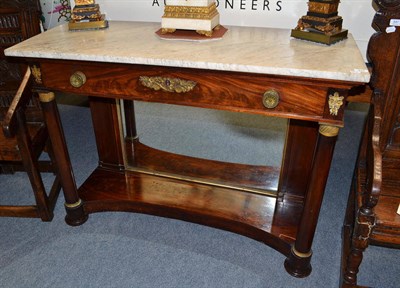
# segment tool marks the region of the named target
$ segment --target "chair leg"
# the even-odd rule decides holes
[[[50,138],[48,138],[46,142],[45,149],[50,159],[49,164],[51,170],[49,170],[49,172],[53,172],[53,174],[58,175],[57,167],[55,158],[53,150],[52,145]]]
[[[56,162],[54,154],[52,147],[52,143],[49,137],[46,142],[45,151],[48,153],[50,160],[45,162],[49,162],[49,172],[53,172],[54,175],[56,175],[56,178],[51,189],[48,197],[49,201],[49,205],[52,212],[53,211],[61,189],[61,182],[57,168]]]
[[[18,128],[17,139],[19,148],[23,161],[26,170],[30,180],[36,201],[37,207],[38,216],[44,221],[51,221],[53,217],[53,211],[49,207],[49,200],[46,193],[38,167],[37,159],[33,156],[32,145],[27,128],[26,123],[25,115],[21,109],[17,113],[17,118],[19,129]]]
[[[363,253],[367,248],[369,244],[369,238],[375,225],[376,218],[374,214],[368,212],[364,212],[363,208],[360,208],[357,212],[355,216],[354,230],[351,241],[349,254],[347,260],[347,264],[344,273],[343,279],[345,284],[356,285],[357,283],[357,276],[363,257]]]

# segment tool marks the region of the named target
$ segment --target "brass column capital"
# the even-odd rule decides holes
[[[55,98],[55,93],[53,92],[40,92],[38,93],[39,95],[39,100],[42,102],[50,102],[54,100]]]
[[[340,128],[337,126],[333,126],[324,124],[320,124],[319,131],[320,134],[326,137],[336,137],[338,135]]]

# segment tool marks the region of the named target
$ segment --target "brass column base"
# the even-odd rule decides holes
[[[311,32],[302,30],[292,29],[291,36],[297,38],[314,42],[330,45],[343,40],[347,38],[348,32],[348,30],[342,30],[339,32],[334,33],[330,35],[324,34],[325,33]]]

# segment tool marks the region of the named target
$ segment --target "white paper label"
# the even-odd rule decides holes
[[[390,26],[400,26],[400,19],[391,19],[390,22]]]
[[[397,211],[397,214],[400,215],[400,203]]]
[[[390,26],[386,28],[386,33],[389,33],[387,34],[392,33],[396,31],[396,27],[392,26]]]

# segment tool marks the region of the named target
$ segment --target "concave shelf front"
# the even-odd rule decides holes
[[[118,211],[137,212],[178,219],[210,226],[238,233],[265,243],[285,255],[290,253],[290,244],[294,241],[297,230],[296,226],[302,210],[302,204],[285,200],[280,202],[275,198],[242,191],[234,191],[230,189],[203,184],[140,173],[131,171],[121,172],[97,168],[77,191],[84,202],[85,213],[91,213],[105,211]]]

